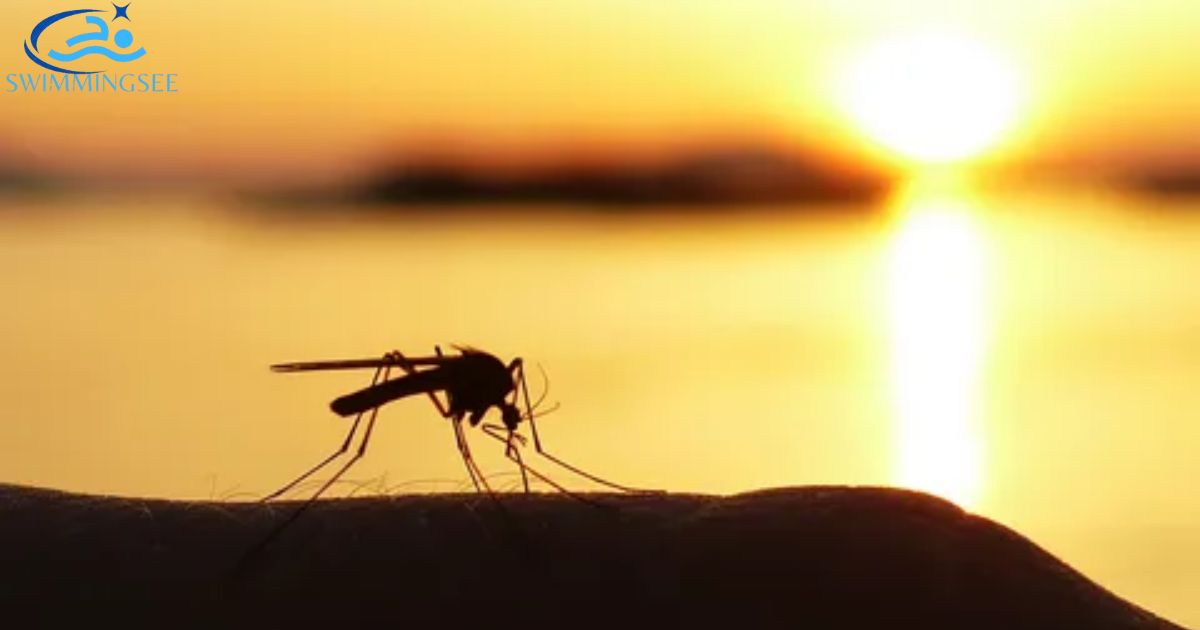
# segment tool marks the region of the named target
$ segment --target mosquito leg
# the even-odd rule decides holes
[[[369,415],[363,438],[354,456],[349,460],[307,500],[284,521],[277,526],[257,544],[247,552],[239,563],[238,571],[240,572],[249,566],[249,562],[310,508],[324,492],[336,482],[353,464],[363,457],[370,439],[379,409],[373,409]]]
[[[471,480],[477,492],[483,491],[477,478],[468,454],[464,447],[463,441],[460,429],[456,420],[452,418],[450,420],[454,434],[456,445]]]
[[[354,456],[350,459],[329,479],[286,521],[276,531],[281,531],[309,508],[329,488],[355,463],[365,455],[379,411],[378,406],[370,411],[362,440]],[[390,368],[384,368],[381,375],[382,379],[386,380],[390,372]]]
[[[523,488],[525,494],[530,494],[530,489],[528,476],[524,462],[519,449],[513,443],[515,432],[511,430],[507,430],[505,442],[505,455],[511,459],[515,459],[521,474]],[[522,444],[524,442],[522,437]]]
[[[544,449],[541,442],[532,408],[524,371],[523,364],[517,366],[518,379],[532,433],[535,450],[540,455],[561,467],[599,484],[627,493],[662,493],[662,491],[641,489],[631,487],[609,481],[587,472],[555,456]]]
[[[352,425],[342,444],[337,450],[320,462],[298,477],[277,490],[261,498],[261,502],[269,501],[282,495],[317,472],[322,469],[347,451],[360,423],[363,413],[359,413],[355,417]]]
[[[356,433],[365,411],[355,415],[352,425],[343,442],[337,450],[320,462],[295,479],[274,492],[259,499],[263,502],[279,497],[329,464],[347,451]],[[384,367],[376,368],[371,385],[377,385],[384,374]]]
[[[464,432],[462,431],[461,424],[458,420],[451,418],[456,444],[468,473],[477,492],[492,494],[492,490],[486,481],[482,472],[474,461],[469,449]]]
[[[522,485],[526,494],[530,494],[530,487],[523,460],[520,450],[514,442],[516,442],[523,446],[527,443],[525,437],[516,432],[507,429],[507,427],[496,424],[491,424],[485,423],[481,427],[494,436],[499,435],[503,432],[506,434],[505,443],[505,456],[512,460],[514,455],[518,464],[522,479]]]
[[[477,491],[480,484],[488,495],[495,499],[495,494],[472,456],[467,439],[460,422],[454,422],[457,437],[461,448],[461,452],[465,463],[474,473],[474,477],[478,478]]]
[[[481,429],[490,437],[505,445],[505,456],[519,466],[522,470],[523,475],[527,472],[532,475],[555,488],[567,494],[573,494],[560,485],[543,475],[539,473],[523,461],[517,448],[512,445],[511,436],[503,434],[502,431],[507,431],[495,425],[483,425]]]
[[[521,467],[523,474],[527,472],[548,485],[568,496],[585,504],[604,509],[616,509],[612,506],[599,503],[566,488],[530,466],[524,462],[514,446],[511,453],[506,451],[506,457]],[[484,431],[487,435],[498,441],[507,445],[511,444],[508,437],[500,434],[497,428],[485,426]]]
[[[506,455],[512,460],[515,456],[515,460],[518,465],[521,475],[524,492],[526,494],[530,494],[530,487],[526,467],[521,456],[519,449],[512,444],[512,432],[510,431],[505,442],[506,448]]]
[[[347,471],[350,467],[364,456],[374,427],[378,412],[377,408],[372,410],[368,420],[363,439],[353,457],[344,464],[330,479],[325,482],[311,498],[310,497],[298,512],[305,510],[312,504]]]
[[[539,440],[536,429],[533,429],[535,451],[540,455],[557,465],[594,482],[613,489],[628,493],[643,494],[657,494],[664,492],[660,490],[641,489],[609,481],[581,469],[567,462],[545,450]],[[536,426],[534,420],[530,419],[531,427]]]

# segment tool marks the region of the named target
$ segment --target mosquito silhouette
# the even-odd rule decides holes
[[[583,470],[545,451],[538,434],[535,419],[554,409],[535,413],[546,395],[531,403],[522,359],[518,358],[506,365],[494,355],[472,348],[454,346],[459,355],[447,356],[435,345],[435,356],[407,357],[395,350],[380,358],[287,363],[270,366],[277,372],[298,372],[322,370],[375,369],[369,387],[335,399],[330,406],[340,416],[354,418],[349,431],[338,449],[298,477],[260,500],[265,502],[282,495],[347,453],[364,418],[366,426],[355,454],[304,503],[242,556],[236,569],[239,574],[247,570],[258,554],[313,505],[351,466],[365,455],[381,405],[409,396],[426,394],[441,416],[451,422],[456,445],[477,492],[485,492],[504,510],[472,456],[462,424],[464,419],[478,427],[489,409],[495,407],[500,410],[502,425],[483,424],[481,428],[486,435],[504,444],[506,457],[518,465],[526,494],[530,491],[528,476],[533,476],[572,498],[596,507],[608,507],[569,490],[527,464],[519,451],[527,439],[516,432],[521,422],[529,421],[536,453],[554,464],[597,483],[622,492],[635,493],[657,493],[611,482]],[[389,377],[397,369],[404,373],[396,378]],[[524,403],[525,413],[518,408],[518,400]],[[439,392],[447,398],[444,403],[438,396]]]
[[[365,416],[366,424],[363,436],[353,456],[317,490],[296,515],[317,499],[366,453],[380,407],[389,402],[414,395],[426,394],[441,416],[451,422],[456,446],[476,490],[494,496],[494,492],[472,456],[463,426],[464,418],[473,427],[478,426],[491,407],[499,409],[502,424],[483,424],[481,428],[486,435],[504,444],[506,457],[519,466],[525,492],[530,492],[529,475],[570,496],[587,501],[527,464],[520,452],[527,439],[516,431],[522,421],[529,422],[535,451],[550,462],[594,482],[622,492],[638,493],[647,491],[611,482],[583,470],[546,451],[539,436],[536,423],[536,410],[546,395],[531,403],[522,359],[517,358],[506,365],[493,355],[474,348],[454,346],[459,355],[446,355],[435,345],[435,356],[408,357],[397,351],[386,353],[383,358],[286,363],[271,366],[275,372],[298,372],[320,370],[375,369],[370,386],[334,400],[330,408],[340,416],[354,418],[349,431],[339,448],[319,463],[263,500],[267,501],[278,497],[324,468],[348,451]],[[404,374],[396,378],[389,378],[396,368]],[[524,402],[525,412],[519,411],[518,402]],[[438,396],[439,391],[446,397],[445,403]]]

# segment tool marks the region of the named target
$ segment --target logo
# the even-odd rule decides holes
[[[134,37],[130,30],[121,27],[112,37],[112,42],[119,50],[113,50],[106,45],[110,40],[110,30],[109,21],[94,15],[85,15],[86,23],[99,30],[77,34],[65,41],[68,49],[87,43],[86,46],[63,52],[51,49],[44,54],[55,63],[68,63],[95,55],[100,55],[118,63],[126,63],[143,57],[146,53],[144,48],[133,49]],[[40,56],[41,37],[46,30],[59,22],[84,14],[105,13],[98,9],[77,9],[62,12],[46,18],[35,26],[25,47],[25,53],[32,61],[49,70],[69,74],[94,74],[101,71],[74,70],[55,65]],[[131,22],[128,12],[130,4],[119,6],[114,3],[111,23],[121,19]]]
[[[147,54],[146,48],[136,41],[130,10],[131,3],[120,5],[110,2],[112,9],[82,8],[63,11],[46,17],[34,26],[23,46],[26,55],[34,64],[51,73],[33,74],[10,74],[5,77],[9,85],[8,92],[73,92],[177,92],[177,75],[168,73],[110,74],[125,64],[144,58]]]

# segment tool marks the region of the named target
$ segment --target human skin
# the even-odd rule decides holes
[[[406,627],[456,627],[499,624],[503,627],[708,627],[735,624],[739,627],[1052,629],[1165,629],[1177,627],[1112,595],[1011,530],[924,494],[884,488],[809,487],[770,490],[725,497],[693,495],[587,495],[602,508],[561,495],[415,495],[321,501],[261,549],[246,555],[297,507],[297,503],[189,502],[86,496],[0,485],[0,604],[8,620],[29,620],[32,626],[60,626],[75,620],[117,622],[122,627]]]

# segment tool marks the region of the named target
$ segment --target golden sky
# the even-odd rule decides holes
[[[1022,531],[1122,595],[1195,625],[1199,504],[1169,482],[1197,478],[1196,242],[1198,213],[1147,213],[1103,197],[944,199],[918,192],[897,199],[890,224],[524,223],[262,224],[172,193],[41,203],[1,200],[0,295],[16,296],[0,314],[10,360],[0,368],[0,398],[9,402],[0,479],[76,490],[183,497],[264,494],[328,451],[345,429],[326,413],[328,399],[362,383],[348,377],[281,377],[266,371],[271,362],[429,349],[432,343],[460,341],[545,363],[565,408],[544,423],[559,445],[614,478],[679,490],[722,492],[789,483],[898,483],[955,498]],[[35,94],[6,92],[9,74],[41,73],[21,48],[34,25],[53,12],[110,4],[91,0],[9,0],[0,6],[0,180],[6,163],[110,176],[191,177],[220,182],[269,177],[337,177],[389,151],[421,154],[435,141],[493,160],[569,150],[645,151],[717,142],[799,146],[870,155],[895,135],[899,153],[941,153],[939,98],[967,104],[944,113],[984,125],[989,104],[1013,97],[1002,132],[978,142],[979,159],[1083,167],[1200,159],[1200,3],[1196,0],[524,0],[320,0],[132,0],[129,26],[148,53],[125,71],[178,74],[176,94]],[[428,475],[462,481],[448,433],[419,400],[393,411],[357,478],[419,481]],[[966,44],[962,58],[932,54],[968,77],[909,95],[887,79],[889,54],[931,56],[911,38],[929,31]],[[996,89],[1003,71],[974,73],[994,62],[1012,72],[1013,89]],[[47,33],[49,47],[65,42],[63,32]],[[415,260],[434,272],[407,274]]]
[[[410,149],[433,137],[470,147],[515,150],[588,144],[645,145],[736,139],[854,148],[859,142],[834,94],[839,71],[878,40],[936,27],[981,42],[1011,63],[1025,88],[1020,115],[996,155],[1054,162],[1069,158],[1089,163],[1200,154],[1192,131],[1200,126],[1200,5],[1191,0],[917,0],[905,2],[854,0],[674,0],[650,3],[639,0],[464,0],[448,3],[365,0],[348,4],[315,1],[134,0],[131,27],[148,55],[123,67],[130,71],[178,73],[180,92],[172,95],[58,95],[7,93],[0,81],[0,152],[48,165],[95,163],[98,154],[149,172],[197,169],[218,174],[250,171],[296,173],[345,168],[390,144]],[[41,71],[23,55],[22,44],[35,24],[51,12],[109,3],[12,0],[0,9],[0,76]]]

